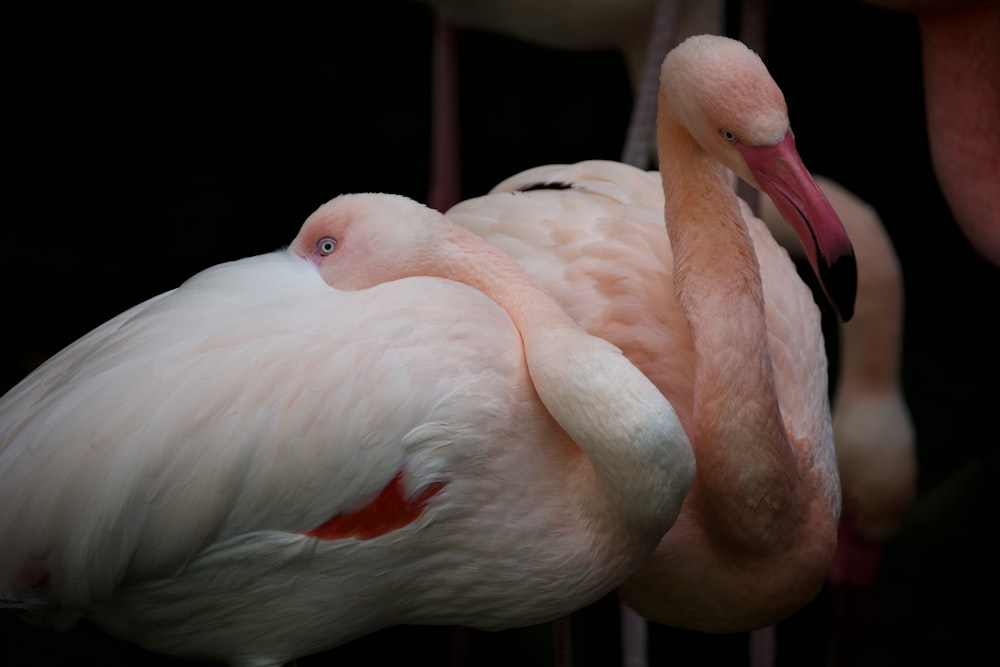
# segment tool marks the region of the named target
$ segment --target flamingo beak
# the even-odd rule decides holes
[[[842,321],[847,322],[853,315],[857,286],[857,270],[853,248],[841,221],[803,163],[796,149],[793,136],[790,130],[781,141],[772,146],[749,146],[737,143],[737,147],[763,191],[770,196],[777,208],[799,238],[812,268],[829,300]]]

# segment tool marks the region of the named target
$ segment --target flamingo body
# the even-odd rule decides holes
[[[662,70],[658,141],[661,172],[647,172],[619,163],[598,161],[540,167],[505,180],[488,195],[452,206],[447,215],[506,251],[534,275],[589,332],[615,343],[658,387],[675,408],[692,441],[699,468],[680,517],[649,560],[618,589],[626,603],[651,620],[700,630],[733,632],[766,626],[790,614],[819,592],[833,557],[840,500],[828,396],[827,366],[818,308],[786,252],[730,188],[726,167],[785,202],[780,209],[812,247],[811,261],[822,281],[844,280],[844,292],[827,291],[847,319],[853,307],[853,259],[838,269],[838,256],[852,257],[839,221],[792,149],[783,98],[757,57],[739,43],[713,35],[688,38],[668,55]],[[783,188],[796,180],[797,206]]]
[[[105,323],[53,357],[0,400],[0,537],[0,585],[6,606],[44,616],[85,615],[112,633],[153,651],[238,665],[278,665],[396,623],[463,624],[495,629],[552,620],[607,593],[642,560],[676,516],[692,472],[690,447],[668,403],[616,349],[583,333],[536,287],[537,306],[521,296],[534,285],[500,254],[466,232],[456,242],[444,217],[402,197],[357,195],[336,199],[311,217],[290,249],[219,265]],[[606,400],[583,409],[600,421],[576,428],[576,401],[590,391],[580,378],[594,371],[605,385],[639,408],[616,412]],[[668,473],[652,475],[642,503],[621,457],[632,446],[646,452],[632,464],[676,470],[675,489]],[[468,284],[436,276],[457,263],[454,275],[475,283],[482,265],[507,284],[490,296]],[[599,445],[615,444],[594,469],[584,453],[591,437]],[[554,346],[568,349],[567,372],[550,359]],[[434,241],[455,245],[457,256],[433,254]],[[631,485],[619,491],[612,483],[615,474]],[[436,267],[425,277],[412,261]],[[598,468],[620,466],[609,478]]]
[[[527,170],[501,182],[488,195],[461,202],[446,214],[507,252],[546,287],[587,331],[613,342],[654,381],[675,408],[688,433],[695,433],[694,381],[696,375],[693,334],[674,293],[671,247],[663,223],[663,193],[659,174],[612,161],[587,161],[571,165],[550,165]],[[777,245],[766,226],[744,209],[748,226],[762,269],[770,350],[775,354],[776,382],[786,427],[814,460],[809,462],[824,472],[824,487],[816,500],[827,509],[827,521],[838,514],[840,500],[828,399],[828,380],[819,313],[810,290],[801,280],[785,250]],[[798,568],[781,569],[749,557],[738,569],[726,561],[733,554],[701,551],[705,537],[695,515],[696,497],[689,497],[678,521],[662,541],[656,556],[639,571],[654,579],[662,566],[673,571],[661,575],[672,582],[680,570],[689,574],[688,589],[704,606],[695,617],[693,608],[678,608],[661,621],[698,630],[735,631],[766,625],[765,619],[784,615],[813,596],[830,557],[822,548],[806,557],[817,559],[808,593],[791,583],[803,575]],[[634,606],[656,620],[647,607],[670,607],[670,596],[649,581],[635,584],[633,596],[649,599]],[[573,184],[569,189],[518,189],[544,183]],[[797,600],[792,605],[780,599],[778,591]],[[766,578],[752,566],[767,567]]]

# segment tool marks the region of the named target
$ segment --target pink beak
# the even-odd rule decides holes
[[[796,149],[793,136],[790,130],[780,142],[772,146],[751,146],[735,144],[763,191],[769,195],[784,218],[792,227],[800,240],[811,266],[828,298],[842,321],[849,321],[853,315],[857,284],[857,271],[853,248],[841,221],[803,163]]]

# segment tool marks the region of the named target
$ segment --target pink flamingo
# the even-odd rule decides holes
[[[826,359],[817,305],[785,252],[731,189],[727,168],[770,195],[796,231],[826,292],[845,320],[851,316],[855,283],[853,254],[840,222],[798,157],[791,135],[783,96],[758,57],[738,41],[708,35],[689,38],[667,55],[662,67],[658,120],[659,175],[616,162],[597,161],[533,168],[501,182],[490,194],[455,205],[446,214],[504,249],[538,279],[588,332],[614,342],[667,396],[692,439],[698,470],[680,517],[650,558],[618,588],[623,601],[647,618],[675,626],[717,632],[734,632],[767,626],[787,616],[815,596],[823,584],[834,556],[840,500],[828,396]]]
[[[216,266],[106,322],[56,355],[0,398],[0,597],[4,608],[57,623],[82,614],[115,635],[155,652],[238,665],[279,665],[393,624],[463,624],[492,629],[549,621],[607,594],[649,554],[677,516],[693,474],[692,450],[675,412],[655,386],[610,343],[587,334],[509,257],[431,209],[400,196],[365,194],[340,196],[310,215],[289,249]]]

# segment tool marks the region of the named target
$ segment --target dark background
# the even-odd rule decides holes
[[[342,192],[386,191],[426,200],[429,162],[431,14],[424,6],[405,0],[382,0],[300,7],[223,10],[59,8],[5,10],[4,191],[0,273],[3,289],[3,392],[50,355],[118,312],[218,262],[273,250],[291,241],[305,217],[323,202]],[[765,61],[786,95],[800,152],[809,167],[842,183],[877,208],[901,256],[907,293],[903,364],[906,395],[916,423],[921,470],[919,503],[905,529],[890,543],[876,591],[846,595],[829,589],[778,628],[779,665],[964,663],[969,656],[996,654],[988,621],[997,597],[997,550],[989,539],[997,514],[996,378],[1000,373],[996,316],[1000,271],[973,252],[952,220],[931,173],[923,114],[918,33],[914,19],[849,0],[771,0]],[[515,171],[540,164],[619,156],[632,103],[623,64],[617,53],[564,53],[481,32],[466,31],[460,35],[464,196],[476,196]],[[499,633],[455,633],[446,627],[389,629],[299,664],[383,664],[399,651],[411,665],[461,665],[445,656],[464,640],[474,665],[549,664],[548,625]],[[123,659],[136,664],[167,664],[84,626],[61,635],[1,618],[0,634],[6,665],[62,664]],[[650,650],[654,664],[746,664],[746,635],[710,636],[655,627]],[[577,665],[617,665],[616,603],[610,598],[574,616]],[[848,628],[830,614],[838,604],[852,604]]]

